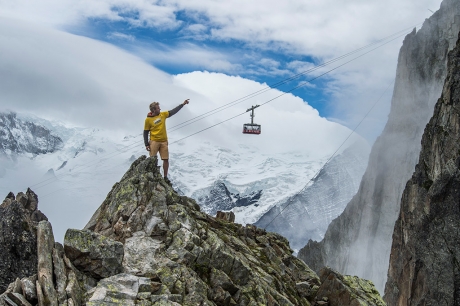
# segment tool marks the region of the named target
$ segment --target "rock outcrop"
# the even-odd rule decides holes
[[[219,213],[219,218],[214,218],[200,211],[199,205],[192,199],[180,196],[165,182],[158,170],[156,157],[148,158],[144,156],[135,161],[119,183],[115,184],[105,200],[83,230],[69,229],[65,238],[64,246],[54,242],[50,224],[46,221],[40,222],[37,240],[39,245],[38,275],[15,280],[0,297],[0,305],[23,305],[34,304],[45,305],[155,305],[317,305],[385,305],[372,282],[353,277],[345,276],[326,268],[319,278],[305,263],[294,256],[287,239],[275,233],[270,233],[251,225],[244,226],[231,222],[234,218],[233,213]]]
[[[399,216],[395,224],[394,229],[387,283],[385,289],[385,299],[389,305],[460,305],[460,141],[460,39],[455,49],[450,52],[448,58],[448,73],[441,97],[436,104],[433,116],[425,129],[419,161],[411,178],[407,183],[402,198]]]
[[[37,273],[38,256],[37,255],[37,230],[38,222],[48,219],[38,209],[38,200],[37,196],[32,190],[28,189],[26,193],[20,192],[15,196],[10,192],[0,206],[0,292],[5,291],[10,283],[17,278],[23,278]]]
[[[394,224],[398,216],[401,196],[407,180],[411,177],[419,155],[421,135],[432,114],[434,105],[440,96],[446,75],[447,54],[455,45],[460,28],[460,4],[458,0],[444,0],[439,10],[426,20],[420,30],[407,35],[400,50],[390,114],[382,135],[377,139],[372,149],[367,170],[364,175],[358,192],[348,204],[343,213],[329,225],[324,238],[321,242],[310,241],[299,253],[299,257],[316,271],[326,265],[332,267],[345,274],[353,274],[373,281],[379,290],[383,290],[386,279]]]

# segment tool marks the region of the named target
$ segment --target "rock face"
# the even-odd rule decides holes
[[[4,154],[8,155],[16,153],[22,153],[43,154],[53,152],[62,147],[63,141],[59,137],[52,134],[51,131],[41,125],[19,119],[16,114],[11,112],[12,113],[0,113],[0,154]]]
[[[434,114],[426,128],[422,140],[422,148],[418,163],[412,177],[407,183],[402,197],[400,213],[395,225],[394,229],[387,283],[385,289],[385,299],[389,305],[460,305],[460,267],[458,263],[460,256],[460,136],[460,39],[455,49],[449,52],[448,73],[441,97],[436,104]]]
[[[13,192],[8,195],[0,206],[0,288],[0,292],[4,292],[7,288],[9,284],[17,278],[22,278],[37,273],[38,255],[37,257],[37,230],[38,222],[47,219],[38,209],[38,199],[36,195],[32,190],[28,189],[25,194],[21,192],[14,196]]]
[[[231,222],[235,215],[230,212],[219,212],[219,218],[214,218],[200,211],[199,205],[192,199],[179,196],[163,179],[157,168],[157,157],[148,158],[144,156],[136,160],[120,182],[115,185],[84,230],[69,229],[66,235],[64,247],[54,241],[50,224],[45,221],[40,222],[37,239],[39,247],[38,275],[15,280],[0,297],[0,305],[41,305],[150,305],[154,306],[169,305],[223,305],[287,305],[385,305],[372,283],[355,277],[343,276],[329,269],[323,274],[323,281],[302,261],[292,255],[287,239],[275,233],[270,233],[251,225],[244,226]]]
[[[100,279],[112,276],[122,272],[123,270],[122,264],[124,252],[122,243],[109,239],[99,234],[87,230],[83,231],[68,229],[64,239],[64,249],[67,256],[79,270],[90,273],[93,278]]]
[[[368,151],[359,146],[355,145],[350,147],[341,154],[330,160],[320,172],[311,185],[306,188],[301,192],[280,205],[272,208],[258,221],[253,225],[264,228],[269,231],[276,232],[288,238],[290,244],[294,249],[299,250],[311,239],[318,240],[322,239],[330,222],[342,213],[349,200],[354,196],[357,191],[366,166],[366,160]]]
[[[389,119],[384,130],[373,146],[368,165],[358,192],[348,204],[343,213],[330,224],[324,238],[321,242],[310,241],[299,253],[299,257],[316,271],[326,265],[332,267],[345,274],[351,274],[373,280],[379,290],[383,290],[386,279],[394,224],[398,216],[401,194],[407,181],[412,175],[420,150],[420,142],[423,131],[431,116],[434,105],[441,93],[446,74],[447,52],[455,46],[460,26],[460,6],[458,0],[443,0],[440,10],[425,21],[421,29],[406,36],[399,55],[395,85]]]

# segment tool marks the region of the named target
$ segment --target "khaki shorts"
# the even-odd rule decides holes
[[[150,141],[150,156],[154,156],[159,152],[162,160],[166,160],[169,159],[168,142],[162,142]]]

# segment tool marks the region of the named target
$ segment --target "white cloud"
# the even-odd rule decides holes
[[[137,54],[154,64],[166,64],[190,70],[197,69],[258,76],[266,75],[284,77],[293,69],[298,73],[304,67],[273,67],[258,64],[257,50],[271,50],[289,55],[306,55],[320,62],[339,56],[421,22],[432,14],[427,8],[434,10],[438,8],[441,0],[373,1],[352,0],[348,1],[330,0],[302,1],[298,0],[276,1],[254,1],[234,0],[228,1],[182,0],[155,1],[139,0],[44,0],[39,2],[31,0],[0,0],[0,15],[51,25],[62,28],[84,26],[89,17],[115,21],[123,21],[135,27],[152,27],[157,30],[180,29],[184,39],[193,39],[201,44],[183,43],[163,48],[159,46],[150,50],[139,45],[133,48]],[[329,74],[326,80],[334,82],[328,85],[333,98],[328,105],[330,117],[351,127],[361,120],[374,98],[382,93],[394,76],[398,52],[403,37]],[[385,123],[389,108],[389,99],[385,99],[384,105],[372,119],[366,131],[370,140],[377,136]],[[243,43],[245,50],[235,54],[213,49],[201,43],[208,40]],[[244,55],[251,52],[255,59],[249,65]],[[185,23],[177,19],[179,13],[190,19]],[[320,75],[319,70],[311,75]]]
[[[297,73],[301,73],[305,71],[309,70],[315,67],[316,66],[314,63],[302,61],[294,60],[296,61],[292,61],[287,64],[287,68]]]
[[[117,40],[123,40],[131,42],[134,42],[135,40],[135,36],[118,32],[109,32],[107,36],[108,39]]]
[[[189,43],[182,43],[173,47],[157,43],[137,46],[133,48],[133,52],[154,65],[168,65],[178,67],[180,67],[185,70],[192,69],[220,71],[235,74],[242,72],[244,68],[235,60],[233,55],[219,52],[208,48],[202,47]]]

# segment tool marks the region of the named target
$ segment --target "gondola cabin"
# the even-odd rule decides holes
[[[252,134],[257,135],[261,134],[261,125],[257,124],[256,125],[253,121],[254,116],[254,109],[260,106],[258,105],[254,106],[253,106],[247,110],[247,112],[251,111],[250,118],[251,116],[251,123],[247,123],[243,125],[243,134]]]
[[[243,125],[243,133],[246,134],[260,134],[261,132],[261,125],[248,123]]]

